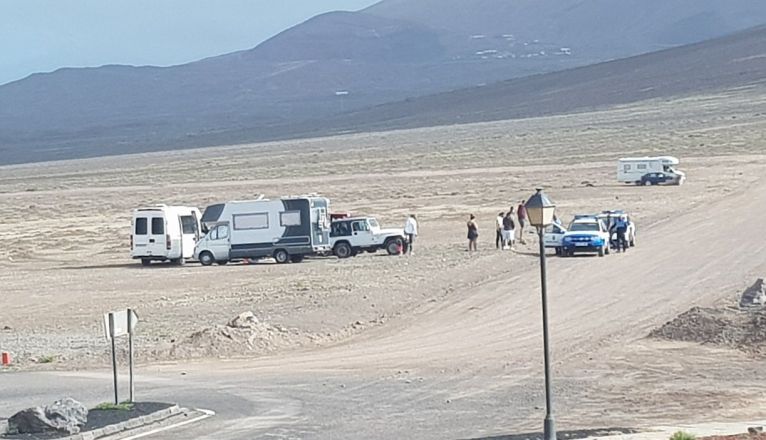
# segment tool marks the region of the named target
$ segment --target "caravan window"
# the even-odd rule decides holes
[[[182,234],[196,234],[197,230],[197,225],[195,220],[193,216],[181,216],[182,230]]]
[[[280,225],[284,227],[291,226],[301,226],[301,215],[300,211],[289,211],[280,213]]]
[[[233,215],[233,226],[235,230],[242,230],[265,229],[269,229],[269,222],[268,213],[256,213],[250,214]]]
[[[140,217],[135,219],[135,235],[147,235],[147,219],[144,217]]]
[[[624,170],[625,172],[629,172],[631,169],[631,165],[629,164],[625,164],[624,166]]]
[[[637,167],[637,169],[641,170],[645,170],[647,169],[647,165],[645,164],[638,164]]]
[[[154,217],[152,220],[151,224],[152,232],[153,235],[161,235],[165,234],[164,226],[164,218]]]

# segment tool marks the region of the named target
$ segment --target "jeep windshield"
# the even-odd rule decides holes
[[[372,229],[379,229],[379,225],[376,219],[373,218],[369,218],[368,221],[369,224]]]
[[[574,223],[569,230],[572,232],[597,232],[600,230],[598,224],[594,223]]]

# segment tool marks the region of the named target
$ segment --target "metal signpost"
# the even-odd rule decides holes
[[[115,405],[119,404],[118,387],[117,359],[116,350],[116,338],[123,336],[128,335],[129,359],[129,402],[134,402],[133,345],[133,334],[138,321],[138,317],[134,310],[130,309],[119,311],[106,313],[104,316],[104,327],[106,340],[111,343],[114,390],[114,399]]]

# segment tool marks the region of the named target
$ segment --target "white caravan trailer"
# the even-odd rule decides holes
[[[201,226],[200,222],[201,216],[200,211],[193,207],[157,205],[149,207],[138,208],[133,211],[131,239],[131,256],[135,259],[140,259],[143,265],[147,266],[153,261],[170,261],[177,264],[184,264],[185,260],[193,257],[196,243],[200,237]]]
[[[330,241],[329,200],[323,197],[311,196],[289,197],[274,200],[263,199],[248,201],[235,201],[209,206],[202,216],[202,225],[208,232],[198,243],[195,250],[195,257],[204,265],[210,265],[215,262],[225,264],[230,261],[273,257],[278,263],[301,262],[306,255],[326,254],[331,252]]]
[[[679,185],[683,183],[686,177],[684,173],[674,168],[681,162],[677,158],[670,156],[661,156],[657,157],[624,158],[619,160],[618,167],[618,182],[637,184],[673,183]]]

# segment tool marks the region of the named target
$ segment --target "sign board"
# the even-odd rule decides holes
[[[112,337],[121,337],[133,332],[138,321],[138,317],[134,310],[121,310],[123,311],[112,312],[104,314],[103,325],[104,323],[104,333],[107,341],[111,341]],[[114,326],[114,333],[110,333],[109,316],[113,314]],[[128,313],[130,313],[130,320],[128,318]],[[130,322],[130,329],[128,326],[129,320]]]

